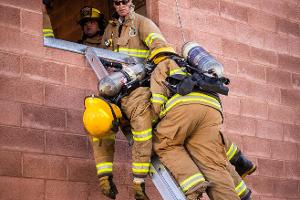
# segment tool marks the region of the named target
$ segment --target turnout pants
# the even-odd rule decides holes
[[[222,123],[222,117],[219,111],[211,107],[195,103],[196,104],[190,104],[178,105],[172,108],[160,122],[157,127],[155,140],[154,141],[154,150],[164,164],[172,173],[184,192],[191,187],[187,184],[194,184],[200,181],[199,176],[202,172],[206,180],[211,182],[211,186],[208,188],[207,193],[211,200],[240,200],[235,190],[235,185],[228,168],[228,162],[226,156],[225,149],[220,132],[220,127]]]

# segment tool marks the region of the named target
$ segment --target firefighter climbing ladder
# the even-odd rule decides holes
[[[44,37],[44,45],[48,47],[56,48],[73,52],[77,53],[84,54],[88,62],[96,74],[98,80],[102,79],[103,77],[107,75],[107,72],[100,60],[99,57],[105,59],[116,62],[127,64],[136,64],[141,63],[145,60],[139,58],[126,56],[127,55],[114,52],[99,48],[88,47],[85,45],[54,38]],[[185,196],[167,169],[162,164],[157,157],[153,157],[151,163],[150,171],[150,175],[155,186],[164,200],[186,200]],[[126,136],[129,141],[131,137]]]
[[[151,161],[150,174],[152,180],[155,186],[164,200],[186,200],[186,198],[169,172],[163,165],[159,160],[157,156],[154,156]],[[85,52],[85,56],[88,62],[94,71],[99,81],[108,74],[108,73],[98,57],[95,51],[99,51],[100,50],[91,47],[87,47]],[[106,56],[100,56],[107,59],[118,62],[121,59],[118,57],[118,53],[106,51],[102,49],[101,51],[105,51]],[[128,136],[125,137],[130,140]]]

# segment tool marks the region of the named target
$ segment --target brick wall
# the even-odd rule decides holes
[[[186,40],[195,40],[214,55],[224,64],[226,73],[231,78],[230,95],[224,99],[225,121],[224,130],[258,166],[258,171],[246,181],[255,194],[254,200],[295,200],[300,198],[300,92],[300,3],[296,0],[228,0],[224,1],[214,0],[178,0],[181,23],[178,22],[176,0],[157,0],[148,2],[147,10],[149,14],[159,26],[170,43],[179,50],[183,43],[181,33],[182,31]],[[96,91],[96,77],[86,63],[82,55],[60,50],[43,47],[41,4],[39,0],[26,1],[22,0],[0,0],[0,163],[0,199],[29,200],[50,200],[54,199],[73,200],[88,200],[108,199],[101,195],[98,189],[95,169],[90,147],[81,123],[84,97]],[[115,178],[120,194],[117,199],[132,199],[132,192],[130,188],[130,151],[123,137],[118,136],[115,163]],[[147,185],[152,200],[160,199],[152,184]]]

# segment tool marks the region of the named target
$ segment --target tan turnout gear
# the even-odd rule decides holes
[[[226,199],[230,200],[239,199],[239,194],[243,195],[248,189],[236,172],[230,171],[228,167],[229,163],[226,156],[225,147],[220,130],[221,125],[223,120],[221,103],[218,97],[200,92],[193,92],[183,96],[178,94],[172,95],[164,83],[167,76],[177,74],[186,75],[185,69],[180,68],[174,60],[170,59],[166,59],[157,65],[151,77],[151,87],[152,97],[151,99],[155,113],[162,118],[158,125],[155,133],[154,150],[159,156],[162,162],[168,167],[175,177],[183,191],[187,196],[189,188],[195,187],[205,179],[210,182],[210,187],[208,187],[208,194],[211,199]],[[179,158],[178,162],[174,162],[174,158]]]

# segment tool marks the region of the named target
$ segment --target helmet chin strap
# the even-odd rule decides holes
[[[119,124],[119,120],[118,120],[114,111],[110,103],[108,101],[107,103],[109,106],[111,110],[112,114],[114,118],[114,120],[112,122],[112,126],[111,130],[114,132],[117,132],[118,130]]]

